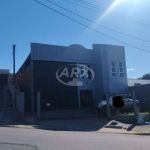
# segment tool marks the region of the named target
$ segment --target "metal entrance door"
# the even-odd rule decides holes
[[[91,108],[92,106],[92,90],[80,90],[80,98],[81,108]]]

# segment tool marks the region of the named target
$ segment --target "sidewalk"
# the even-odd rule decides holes
[[[31,128],[47,130],[64,131],[77,131],[88,132],[107,133],[111,133],[130,134],[135,134],[146,135],[150,135],[150,125],[138,125],[121,123],[121,122],[105,118],[101,117],[96,117],[76,118],[58,119],[54,119],[38,121],[33,117],[32,116],[26,117],[23,118],[22,116],[17,113],[19,112],[11,111],[9,112],[1,112],[0,115],[0,126],[3,127],[9,127],[26,128],[30,129]]]
[[[34,122],[36,120],[30,118],[26,118],[26,121],[29,121],[33,124],[37,124],[37,126],[34,126],[34,128],[47,130],[51,130],[64,131],[62,130],[69,131],[76,131],[91,132],[110,133],[130,134],[131,134],[150,135],[150,125],[141,125],[127,124],[105,118],[95,117],[91,117],[87,118],[79,118],[61,119],[56,119],[44,121],[36,122]],[[32,119],[33,122],[31,122]]]

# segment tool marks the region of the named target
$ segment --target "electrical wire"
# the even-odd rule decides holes
[[[133,72],[129,72],[129,74],[132,74],[137,72],[141,70],[146,68],[146,67],[150,66],[150,64],[149,64],[145,66],[140,68],[141,69],[137,69],[137,70]]]
[[[150,61],[150,59],[146,59],[136,60],[130,60],[126,59],[126,61]]]
[[[8,45],[3,44],[0,43],[1,46],[9,47],[13,47]]]
[[[11,55],[9,55],[8,59],[5,60],[7,60],[5,64],[4,65],[5,68],[6,66],[10,61],[12,56],[12,52]]]
[[[17,53],[25,55],[27,55],[29,54],[21,52],[19,51],[14,51]],[[10,52],[10,48],[9,50],[7,49],[8,50],[0,49],[0,51],[3,51]]]
[[[150,53],[150,51],[137,47],[127,43],[114,38],[110,36],[96,30],[80,22],[76,20],[71,18],[72,17],[67,17],[69,16],[62,14],[64,13],[59,12],[56,10],[40,2],[36,0],[34,0],[34,1],[47,8],[65,17],[83,26],[98,33],[99,34],[100,34],[114,40],[129,46],[136,49],[149,53]]]
[[[25,55],[29,55],[30,54],[20,52],[18,51],[15,52],[21,54]]]
[[[97,23],[89,19],[75,13],[57,4],[49,0],[47,0],[48,2],[62,9],[64,9],[64,10],[69,12],[83,19],[93,23],[107,29],[120,34],[133,38],[137,40],[139,40],[145,42],[150,42],[150,41],[146,40],[136,37],[123,33],[118,31],[105,26]]]
[[[100,9],[104,11],[108,10],[106,9],[108,8],[101,7],[97,5],[87,2],[86,2],[82,0],[72,0],[78,2],[79,3],[86,4],[84,5],[90,6],[95,8]],[[120,15],[122,17],[126,18],[130,18],[144,23],[148,23],[149,25],[150,22],[148,21],[147,21],[134,17],[127,16],[125,17],[123,16],[125,15],[119,12],[117,12],[113,10],[113,11],[110,12],[113,13],[117,15],[117,16]]]
[[[145,26],[146,27],[150,27],[150,24],[143,24],[143,23],[132,20],[128,20],[124,18],[117,16],[113,14],[107,14],[111,17],[114,17],[115,19],[119,19],[127,21],[132,22],[136,24]],[[89,7],[88,7],[78,4],[75,3],[67,0],[63,0],[69,3],[72,3],[73,4],[81,7],[84,8],[97,12],[102,12],[102,13],[105,11],[96,10],[98,9],[93,9]]]
[[[10,53],[10,49],[7,49],[3,50],[5,49],[0,49],[0,51],[7,51],[8,52],[9,51]]]

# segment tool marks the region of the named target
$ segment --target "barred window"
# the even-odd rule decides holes
[[[119,66],[119,72],[121,77],[125,76],[124,75],[123,65],[120,61]]]
[[[111,68],[112,76],[116,76],[116,71],[115,62],[111,62]]]

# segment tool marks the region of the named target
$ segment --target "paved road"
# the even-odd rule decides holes
[[[13,149],[18,150],[37,150],[35,149],[42,150],[94,150],[128,150],[135,150],[140,149],[149,150],[150,148],[149,142],[150,140],[150,136],[124,135],[126,134],[114,134],[91,132],[76,132],[58,131],[54,131],[35,129],[14,128],[10,128],[0,127],[0,150],[9,150]]]

